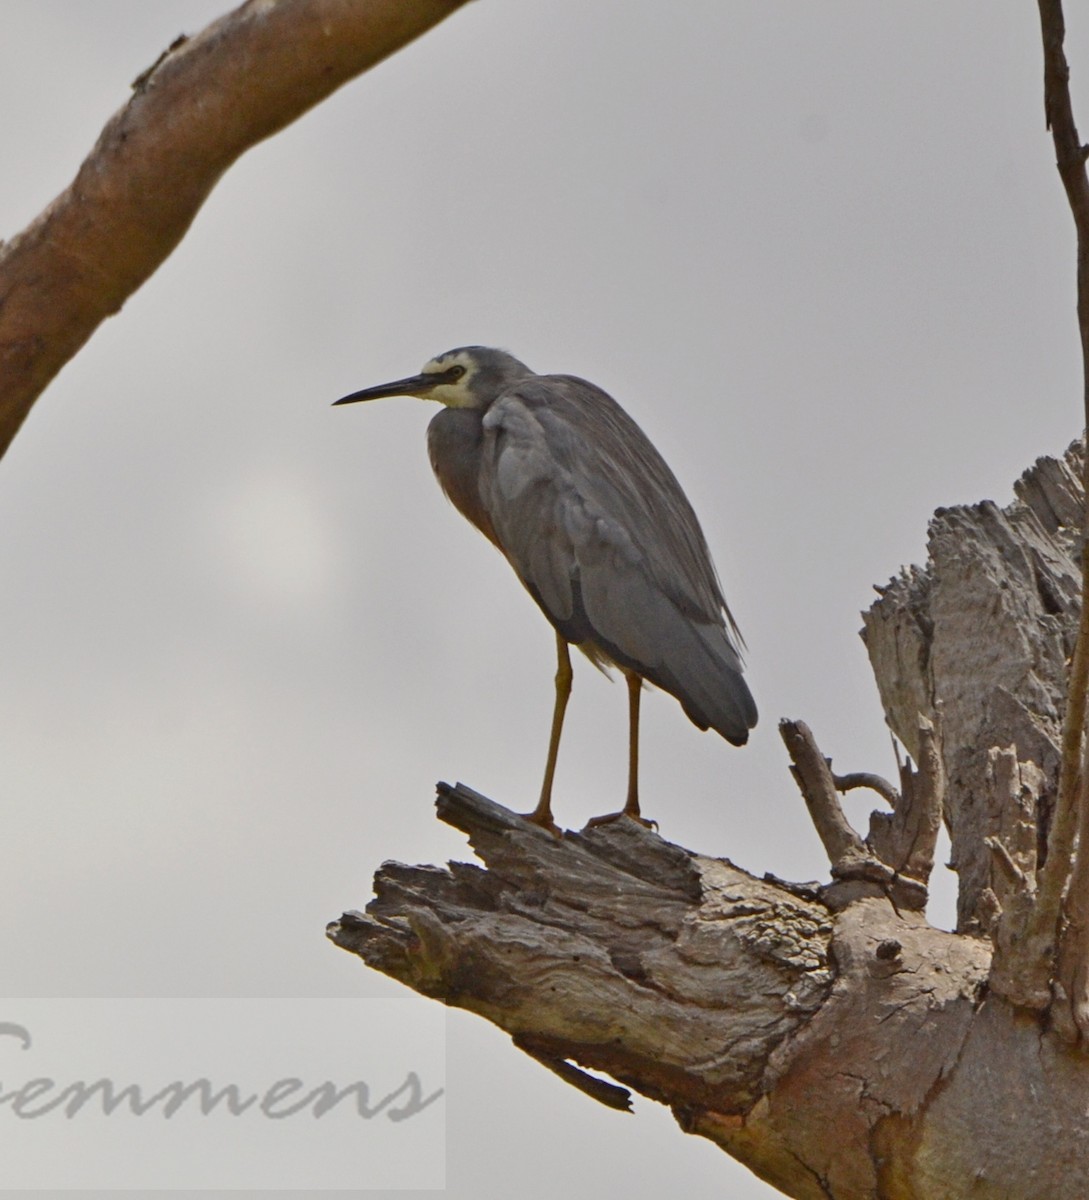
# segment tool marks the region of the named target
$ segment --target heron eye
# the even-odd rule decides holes
[[[455,380],[459,379],[465,375],[465,367],[460,365],[455,365],[450,368],[449,369],[448,373],[451,379]]]

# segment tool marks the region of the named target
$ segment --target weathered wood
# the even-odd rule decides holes
[[[366,913],[346,913],[328,932],[335,943],[424,994],[487,1017],[548,1068],[610,1107],[626,1107],[627,1089],[669,1105],[683,1130],[709,1137],[787,1195],[810,1200],[871,1200],[888,1197],[937,1200],[959,1195],[1010,1200],[1081,1200],[1089,1191],[1089,1161],[1079,1115],[1089,1101],[1089,1076],[1057,1038],[986,991],[990,952],[985,940],[937,931],[918,913],[900,912],[884,897],[863,898],[834,913],[813,892],[755,878],[727,861],[693,854],[628,821],[556,838],[461,785],[440,790],[439,816],[466,833],[485,867],[454,863],[445,869],[384,864]],[[581,1068],[605,1072],[623,1088],[586,1076]]]
[[[901,762],[901,788],[899,792],[883,779],[866,771],[837,777],[830,760],[822,754],[809,727],[802,721],[782,720],[778,728],[792,761],[791,770],[830,861],[833,883],[821,891],[821,899],[835,910],[865,896],[885,895],[898,907],[921,911],[926,908],[927,890],[943,808],[944,776],[934,723],[920,716],[919,741],[922,753],[919,771]],[[864,842],[847,820],[836,793],[864,786],[873,789],[889,803],[892,812],[872,812],[869,832]]]
[[[921,716],[918,729],[919,769],[913,769],[910,763],[900,762],[901,790],[891,796],[891,812],[876,811],[871,814],[867,845],[874,854],[891,867],[902,886],[905,902],[919,908],[925,908],[927,887],[933,866],[935,850],[944,806],[945,782],[939,738],[934,723]],[[915,896],[906,888],[908,883],[915,885]]]
[[[822,754],[808,725],[801,721],[782,720],[779,724],[779,732],[793,763],[791,770],[809,810],[810,816],[834,871],[845,871],[869,861],[863,842],[847,820],[839,800],[830,762]]]
[[[745,873],[724,860],[703,859],[671,844],[634,822],[619,821],[559,839],[464,787],[440,791],[439,816],[466,833],[488,870],[456,863],[447,871],[388,864],[378,873],[375,898],[364,915],[348,913],[330,933],[335,942],[421,992],[486,1016],[515,1037],[532,1039],[535,1050],[608,1073],[641,1093],[693,1110],[712,1105],[740,1113],[759,1096],[763,1068],[773,1049],[815,1012],[831,981],[826,954],[830,926],[826,910]]]
[[[1037,897],[1038,836],[1036,818],[1044,775],[1035,764],[1018,762],[1014,747],[990,749],[985,783],[989,787],[987,824],[999,830],[985,841],[993,856],[992,886],[983,893],[979,914],[994,944],[990,986],[1015,1003],[1042,1012],[1051,1001],[1050,979],[1055,941],[1055,928],[1034,929],[1034,907]]]
[[[1042,458],[1018,481],[1015,501],[1003,509],[990,502],[939,510],[930,524],[927,567],[911,567],[880,590],[880,598],[865,615],[863,634],[890,726],[917,761],[920,753],[919,716],[941,721],[946,787],[946,817],[952,841],[952,865],[959,873],[958,928],[982,932],[993,920],[995,858],[987,839],[1002,836],[1001,817],[991,798],[988,767],[991,748],[1011,746],[1017,762],[1034,764],[1042,776],[1031,818],[1041,858],[1058,784],[1067,661],[1073,650],[1079,612],[1081,520],[1081,446],[1078,442],[1060,459]]]

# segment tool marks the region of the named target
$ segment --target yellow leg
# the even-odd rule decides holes
[[[553,820],[551,810],[551,795],[565,713],[572,688],[573,673],[567,641],[557,632],[556,636],[557,652],[557,669],[555,677],[556,694],[546,766],[539,801],[534,811],[527,815],[527,819],[558,834],[559,830]]]
[[[637,821],[647,827],[656,828],[656,823],[641,817],[638,793],[638,772],[639,720],[642,679],[637,673],[625,671],[625,675],[628,688],[629,708],[629,763],[627,796],[624,808],[620,811],[591,819],[587,826],[594,827],[609,823],[625,816]]]
[[[627,796],[623,814],[639,820],[640,813],[638,793],[639,722],[642,677],[632,673],[626,673],[629,699],[629,768]]]

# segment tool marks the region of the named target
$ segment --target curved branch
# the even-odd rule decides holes
[[[111,119],[71,185],[29,227],[0,250],[0,456],[5,451],[39,394],[105,318],[115,313],[175,248],[220,176],[246,150],[285,127],[345,83],[405,45],[458,8],[466,0],[250,0],[191,39],[180,41],[135,82],[132,99]]]
[[[893,814],[872,813],[870,834],[864,843],[848,822],[836,793],[850,786],[877,785],[883,796],[892,793],[888,784],[872,775],[835,776],[829,759],[822,754],[809,727],[802,721],[783,720],[779,723],[779,732],[794,763],[790,769],[807,805],[813,823],[830,860],[833,883],[820,891],[821,898],[836,910],[864,896],[887,896],[899,907],[914,910],[926,908],[928,882],[941,810],[941,772],[937,752],[929,754],[919,776],[904,771],[905,793],[895,798]],[[918,777],[924,782],[922,788],[914,786]]]
[[[851,772],[843,775],[833,774],[833,782],[836,790],[841,793],[862,788],[878,792],[894,812],[901,800],[900,793],[883,777],[871,772]]]

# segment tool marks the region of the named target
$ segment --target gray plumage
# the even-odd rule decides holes
[[[697,727],[714,729],[734,745],[743,745],[758,716],[742,674],[738,631],[727,608],[699,522],[672,472],[641,429],[607,393],[580,378],[564,375],[538,375],[504,351],[468,346],[432,359],[420,376],[352,394],[338,404],[399,393],[438,399],[444,406],[427,428],[431,464],[447,496],[502,552],[561,637],[600,663],[612,663],[674,695]]]

